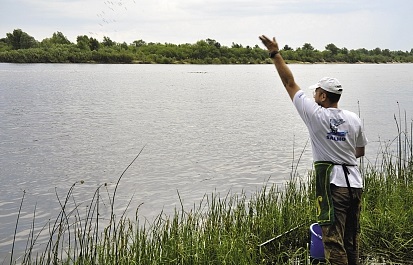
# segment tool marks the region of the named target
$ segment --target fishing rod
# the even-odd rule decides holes
[[[258,247],[260,247],[261,249],[261,247],[266,245],[271,242],[283,236],[288,234],[297,229],[307,224],[307,222],[305,222],[301,224],[283,233],[276,236],[275,237],[268,240],[263,243],[259,244]]]

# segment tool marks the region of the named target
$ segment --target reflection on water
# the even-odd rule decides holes
[[[172,213],[175,206],[180,204],[178,193],[185,207],[191,208],[207,194],[214,192],[224,194],[244,191],[249,195],[265,184],[282,183],[290,179],[291,171],[299,161],[298,172],[305,180],[307,170],[311,168],[311,148],[307,145],[308,135],[271,65],[214,66],[196,65],[28,65],[0,64],[0,111],[1,179],[0,206],[0,256],[10,250],[20,202],[24,190],[26,194],[20,217],[17,237],[18,249],[24,248],[36,208],[36,223],[40,228],[51,218],[55,218],[60,208],[58,201],[65,197],[72,184],[85,181],[75,187],[72,202],[85,212],[93,194],[100,185],[107,183],[108,193],[102,188],[102,198],[107,208],[109,198],[120,175],[138,153],[144,148],[140,156],[123,176],[118,188],[115,207],[120,214],[131,200],[129,215],[134,216],[138,204],[140,215],[150,219],[161,212]],[[367,159],[375,160],[379,140],[393,139],[397,133],[393,117],[399,108],[406,109],[409,118],[412,112],[412,65],[291,65],[297,81],[304,89],[324,76],[335,76],[343,83],[344,93],[340,106],[360,113],[365,125],[369,142]],[[103,214],[109,210],[103,206],[101,210]]]

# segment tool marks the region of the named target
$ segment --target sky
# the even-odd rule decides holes
[[[365,48],[369,50],[377,48],[383,49],[409,51],[413,48],[413,0],[230,0],[0,0],[0,38],[4,38],[15,29],[21,29],[39,41],[50,37],[57,32],[63,33],[70,41],[75,42],[78,35],[86,35],[102,41],[105,36],[118,43],[131,43],[136,40],[152,42],[180,44],[189,43],[193,44],[200,40],[212,39],[229,48],[234,43],[253,47],[257,45],[263,48],[258,36],[263,34],[277,39],[280,47],[287,45],[295,49],[309,42],[315,49],[324,50],[326,45],[332,43],[341,48],[354,49]]]

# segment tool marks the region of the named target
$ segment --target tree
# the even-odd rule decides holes
[[[140,47],[146,45],[146,42],[141,39],[139,40],[137,40],[133,41],[133,43],[136,47]]]
[[[53,35],[51,39],[50,38],[51,42],[51,43],[56,44],[71,44],[71,43],[63,33],[58,31],[58,32],[53,33]]]
[[[94,38],[89,38],[88,36],[84,35],[82,36],[78,36],[77,39],[77,47],[81,49],[82,50],[98,50],[100,45],[100,43]]]
[[[6,33],[7,37],[6,39],[8,44],[11,45],[13,50],[24,49],[33,48],[37,46],[38,42],[31,36],[24,32],[20,29],[16,29],[11,33]]]
[[[310,51],[314,50],[314,47],[309,43],[305,43],[302,48],[304,50],[310,50]]]
[[[91,37],[90,39],[89,37],[89,46],[92,51],[97,50],[99,49],[100,45],[99,41],[96,39]]]
[[[0,52],[2,51],[9,50],[10,48],[10,47],[7,43],[7,39],[5,38],[1,38],[0,41]]]
[[[334,62],[336,59],[331,50],[325,50],[321,52],[322,56],[322,58],[323,58],[325,62]]]
[[[347,55],[349,51],[348,50],[348,49],[344,47],[345,48],[340,49],[340,53],[345,54],[343,55]]]
[[[51,38],[46,38],[41,41],[41,46],[44,47],[51,48],[57,45],[68,45],[72,44],[62,32],[54,32]]]
[[[357,63],[355,62],[361,61],[361,56],[358,52],[354,50],[350,50],[349,54],[348,55],[348,62],[351,63]]]
[[[110,47],[115,46],[116,43],[113,41],[108,37],[104,36],[102,44],[106,47]]]
[[[386,56],[390,57],[391,56],[390,51],[389,49],[384,49],[383,51],[382,49],[382,53],[385,57]]]
[[[240,44],[239,44],[232,42],[232,44],[231,48],[242,48],[244,47]]]
[[[124,43],[120,44],[121,49],[127,50],[128,48],[128,44],[126,42],[122,42]]]
[[[292,52],[293,48],[289,47],[291,46],[285,45],[283,48],[284,51],[288,51],[291,50]]]
[[[54,33],[52,37],[42,40],[40,47],[35,39],[19,29],[18,29],[8,34],[6,38],[0,39],[0,62],[53,63],[88,63],[92,62],[105,63],[178,63],[215,64],[248,64],[273,63],[268,57],[268,51],[264,50],[258,45],[244,47],[240,44],[232,43],[232,47],[225,46],[213,39],[200,40],[194,44],[187,43],[183,44],[161,43],[147,43],[142,40],[136,40],[131,44],[115,42],[105,36],[102,43],[85,35],[77,37],[76,44],[71,43],[61,32]],[[312,63],[319,62],[345,62],[349,63],[364,62],[375,63],[396,62],[413,62],[413,49],[405,52],[377,48],[373,50],[359,49],[350,51],[346,48],[339,48],[330,42],[323,51],[317,51],[310,43],[306,43],[301,47],[294,50],[286,44],[280,51],[286,60],[308,62]]]
[[[359,48],[361,49],[357,49],[357,53],[358,52],[362,54],[367,55],[369,54],[368,50],[364,48]]]
[[[85,35],[81,36],[78,36],[77,39],[77,44],[78,48],[80,48],[82,50],[90,50],[89,41],[89,37]]]
[[[374,55],[380,55],[382,53],[381,49],[377,47],[378,48],[376,48],[370,52]]]
[[[317,53],[314,48],[310,43],[305,43],[302,48],[303,49],[298,48],[297,51],[297,52],[299,55],[300,60],[306,62],[315,63],[313,62],[318,61],[320,60],[316,58],[318,54]],[[321,57],[321,54],[318,56]]]
[[[206,41],[209,45],[214,46],[219,49],[220,47],[221,49],[221,44],[215,40],[211,39],[207,38],[209,39],[206,39]]]
[[[331,51],[332,55],[337,55],[337,53],[338,53],[340,49],[335,45],[331,43],[332,44],[328,44],[325,48],[327,50]]]
[[[192,57],[196,59],[204,59],[207,57],[209,57],[209,52],[210,48],[208,44],[205,40],[199,40],[201,41],[197,41],[195,45],[193,45]]]

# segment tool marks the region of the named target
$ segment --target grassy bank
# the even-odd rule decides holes
[[[112,211],[107,220],[98,214],[102,203],[102,190],[107,188],[104,184],[97,189],[85,213],[80,213],[78,205],[72,203],[73,191],[78,183],[74,184],[67,194],[66,198],[59,200],[61,211],[54,222],[46,225],[50,239],[40,251],[35,251],[37,234],[33,232],[29,237],[25,254],[17,259],[12,255],[12,263],[35,264],[293,264],[308,264],[308,252],[309,226],[315,219],[313,175],[310,171],[308,177],[298,177],[281,187],[267,185],[249,197],[242,194],[233,195],[213,194],[205,195],[202,201],[191,209],[177,208],[174,215],[168,216],[160,213],[154,222],[140,221],[138,207],[135,219],[115,215],[113,207],[116,196],[116,189],[108,195]],[[364,264],[370,264],[373,260],[385,262],[398,262],[407,264],[413,260],[413,208],[410,204],[413,200],[413,170],[411,128],[409,134],[406,129],[400,131],[394,141],[383,146],[376,163],[362,163],[365,187],[361,220],[362,231],[361,238],[361,252]]]

